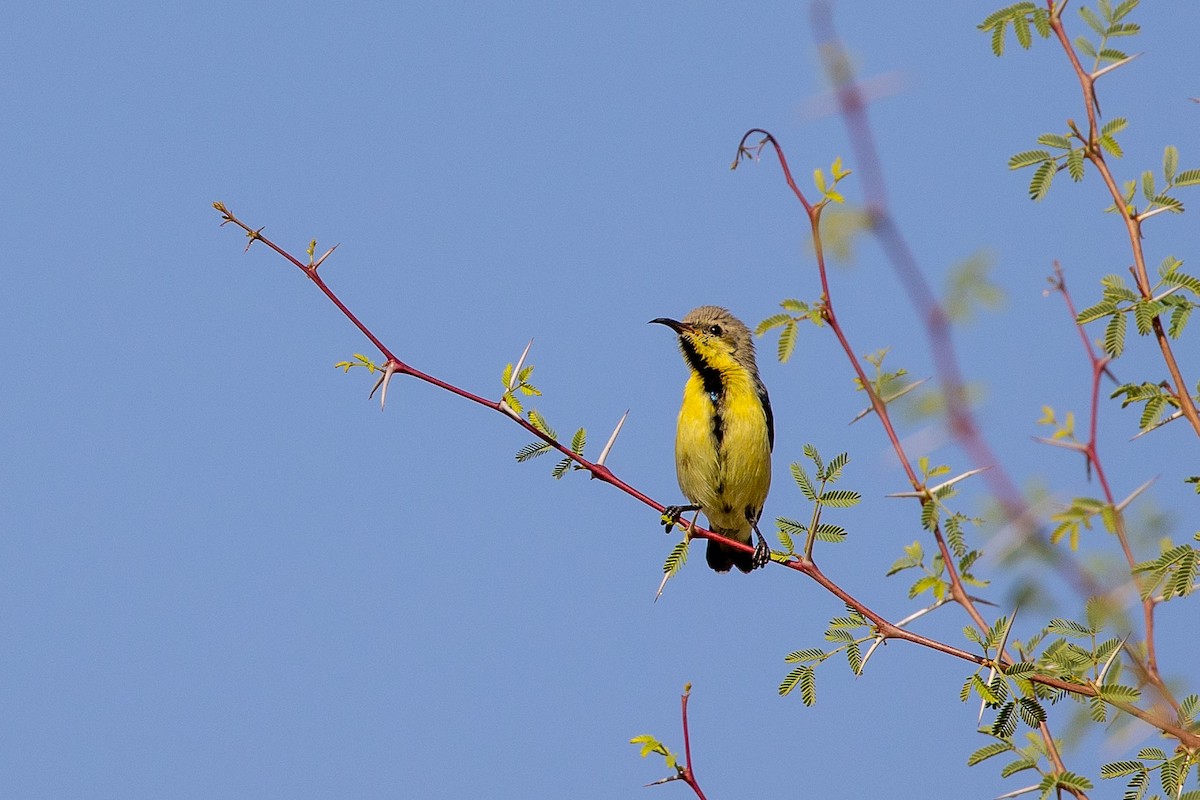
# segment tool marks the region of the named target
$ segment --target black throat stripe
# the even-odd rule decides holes
[[[724,395],[724,386],[721,373],[706,362],[696,350],[692,343],[684,337],[680,337],[680,346],[688,363],[701,378],[703,387],[712,404],[710,424],[711,432],[716,449],[719,451],[723,442],[724,430],[722,406]]]
[[[721,373],[710,365],[703,359],[689,340],[680,336],[680,347],[686,359],[691,367],[701,378],[704,390],[710,397],[719,398],[723,396],[724,388]]]

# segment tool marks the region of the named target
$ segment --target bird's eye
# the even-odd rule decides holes
[[[712,324],[708,330],[711,334],[719,337],[722,333],[722,329],[721,326],[717,324]]]

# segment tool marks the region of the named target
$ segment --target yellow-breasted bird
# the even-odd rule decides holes
[[[671,327],[679,336],[679,345],[691,373],[685,385],[678,423],[675,451],[678,484],[691,505],[667,507],[663,518],[669,528],[686,511],[703,511],[713,532],[749,544],[752,530],[758,537],[752,554],[709,539],[705,559],[716,572],[728,572],[733,565],[746,573],[769,562],[770,550],[757,525],[770,486],[773,439],[773,417],[767,391],[758,374],[751,331],[727,310],[716,306],[700,306],[680,320],[661,318],[650,321]]]

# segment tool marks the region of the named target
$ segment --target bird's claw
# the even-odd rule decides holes
[[[757,542],[752,555],[751,569],[755,569],[763,567],[771,561],[771,551],[764,537],[759,533],[757,537]]]
[[[664,524],[664,533],[670,533],[675,525],[679,523],[685,508],[684,506],[671,505],[664,508],[661,517],[661,524]]]

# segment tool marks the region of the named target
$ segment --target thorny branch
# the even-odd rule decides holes
[[[842,330],[834,311],[821,239],[821,212],[824,204],[812,204],[792,179],[785,154],[776,138],[759,127],[746,132],[738,146],[738,156],[758,156],[768,144],[774,151],[789,187],[808,215],[822,290],[821,303],[822,318],[828,323],[870,400],[872,406],[922,505],[933,501],[929,489],[919,480],[892,424],[886,405],[866,377],[863,367]],[[939,524],[935,524],[932,531],[949,578],[950,596],[958,603],[981,631],[986,632],[990,628],[962,583]],[[803,558],[787,564],[801,571],[864,615],[876,626],[881,638],[909,638],[907,632],[868,612],[832,582],[828,582],[812,562]],[[1117,707],[1165,732],[1179,737],[1181,742],[1200,741],[1200,737],[1177,725],[1168,718],[1126,703],[1114,703]],[[1046,749],[1057,771],[1067,771],[1048,726],[1044,722],[1039,726]],[[1151,651],[1145,669],[1148,680],[1162,691],[1166,690]],[[1067,691],[1078,691],[1078,686],[1065,681],[1046,681],[1043,674],[1032,680]],[[1153,637],[1153,599],[1144,603],[1147,637]],[[965,652],[941,643],[919,642],[924,645],[961,658]],[[956,426],[961,435],[969,434],[976,439],[983,452],[988,452],[971,420],[970,427]],[[962,387],[952,349],[947,349],[948,363],[954,367],[950,373],[955,384]],[[1119,537],[1131,570],[1134,565],[1133,556],[1123,532]],[[936,312],[941,308],[930,293],[926,299],[936,311],[930,314],[929,320],[944,319],[943,315]],[[902,273],[912,270],[915,276],[920,274],[911,258],[906,255],[899,259],[908,264]],[[1001,651],[997,661],[1002,667],[1013,662],[1006,652]],[[1109,504],[1113,503],[1106,479],[1101,478]],[[757,135],[763,137],[760,143],[748,145],[748,139]],[[1105,364],[1100,362],[1096,372],[1096,386]],[[1082,799],[1087,795],[1076,788],[1069,791]],[[1090,691],[1078,692],[1097,697],[1097,689],[1090,686]],[[886,211],[876,210],[874,216],[887,218]],[[930,321],[930,331],[937,331],[936,321]],[[961,412],[970,421],[970,412],[964,408]],[[928,286],[924,291],[917,291],[917,296],[925,296]],[[864,119],[858,122],[867,131]],[[907,254],[907,247],[902,247],[899,252]],[[913,300],[919,307],[921,301]],[[1177,707],[1172,699],[1170,705]],[[919,280],[925,286],[923,277]]]
[[[1101,143],[1100,129],[1097,121],[1095,83],[1098,76],[1087,71],[1081,63],[1062,22],[1062,14],[1067,4],[1047,0],[1051,28],[1070,62],[1081,88],[1088,121],[1086,137],[1082,137],[1085,157],[1093,164],[1101,176],[1124,223],[1134,260],[1132,271],[1139,291],[1145,301],[1152,298],[1152,289],[1146,266],[1142,240],[1142,219],[1128,208],[1123,195],[1107,163]],[[1181,372],[1160,317],[1156,315],[1151,322],[1153,331],[1174,386],[1173,394],[1184,416],[1188,419],[1196,433],[1200,437],[1200,417]]]
[[[611,485],[661,513],[665,507],[615,475],[607,466],[586,459],[508,410],[502,402],[484,398],[417,369],[401,360],[361,322],[329,287],[318,272],[321,261],[305,263],[236,217],[220,202],[213,205],[222,216],[222,225],[232,224],[242,229],[249,240],[247,248],[256,241],[261,242],[304,273],[318,288],[367,338],[385,358],[387,373],[412,377],[506,416],[530,434],[549,445],[593,477]],[[753,130],[746,134],[739,147],[739,154],[748,150],[746,140],[755,133],[761,133],[777,154],[789,186],[808,213],[816,247],[823,291],[823,316],[837,336],[889,437],[914,489],[927,492],[900,444],[885,403],[874,390],[839,324],[830,299],[828,279],[820,244],[820,207],[809,203],[791,177],[783,151],[772,135],[765,131]],[[871,622],[881,640],[902,639],[978,665],[995,666],[997,662],[907,630],[886,620],[825,575],[810,558],[776,559],[780,565],[804,574]],[[935,526],[934,534],[950,579],[952,598],[963,607],[983,631],[988,627],[962,584],[941,531]],[[1131,704],[1116,701],[1115,706],[1177,738],[1188,747],[1200,747],[1200,737]],[[1073,683],[1048,675],[1032,675],[1031,680],[1049,687],[1086,696],[1096,696],[1099,692],[1090,685]],[[752,552],[751,546],[721,536],[698,526],[690,525],[689,537],[717,539],[730,546]],[[997,664],[1005,665],[1013,662],[1002,653]],[[1044,730],[1053,755],[1053,741]],[[921,503],[931,502],[932,497],[924,496]],[[698,784],[693,789],[702,797]],[[682,704],[686,715],[686,694]]]
[[[1124,514],[1112,491],[1098,450],[1097,437],[1100,383],[1111,359],[1106,355],[1098,354],[1081,326],[1076,322],[1078,313],[1072,297],[1067,287],[1061,266],[1055,261],[1052,288],[1062,295],[1068,312],[1079,333],[1091,366],[1090,417],[1088,427],[1088,441],[1081,446],[1088,467],[1095,472],[1106,502],[1114,509],[1115,532],[1128,567],[1132,574],[1137,564],[1130,544]],[[1155,639],[1154,615],[1157,602],[1153,596],[1147,596],[1141,602],[1145,635],[1146,654],[1144,662],[1127,647],[1127,652],[1142,678],[1153,686],[1160,697],[1168,703],[1177,715],[1181,709],[1179,705],[1163,679],[1158,667]]]
[[[919,478],[895,430],[887,406],[867,377],[862,365],[848,341],[833,310],[820,229],[820,215],[823,205],[810,203],[792,179],[783,149],[773,135],[763,129],[752,129],[742,136],[738,154],[758,155],[767,143],[772,146],[791,190],[803,206],[809,221],[822,291],[821,306],[823,319],[829,324],[859,380],[859,384],[868,395],[871,404],[922,506],[934,500],[932,494]],[[950,597],[964,609],[980,631],[987,633],[989,627],[964,586],[939,524],[935,523],[931,529],[950,583]],[[858,608],[850,598],[839,595],[840,587],[824,584],[820,572],[808,574],[847,603],[853,605],[877,627],[881,638],[906,638],[912,634]],[[1066,771],[1047,725],[1043,721],[1039,728],[1056,771]],[[965,651],[937,643],[942,646],[925,645],[962,658]],[[747,140],[756,134],[764,137],[758,145],[747,146]],[[1005,665],[1013,663],[1006,653],[1000,652],[1000,664]],[[1082,800],[1087,796],[1076,790],[1075,795]],[[940,305],[931,300],[939,310]]]

